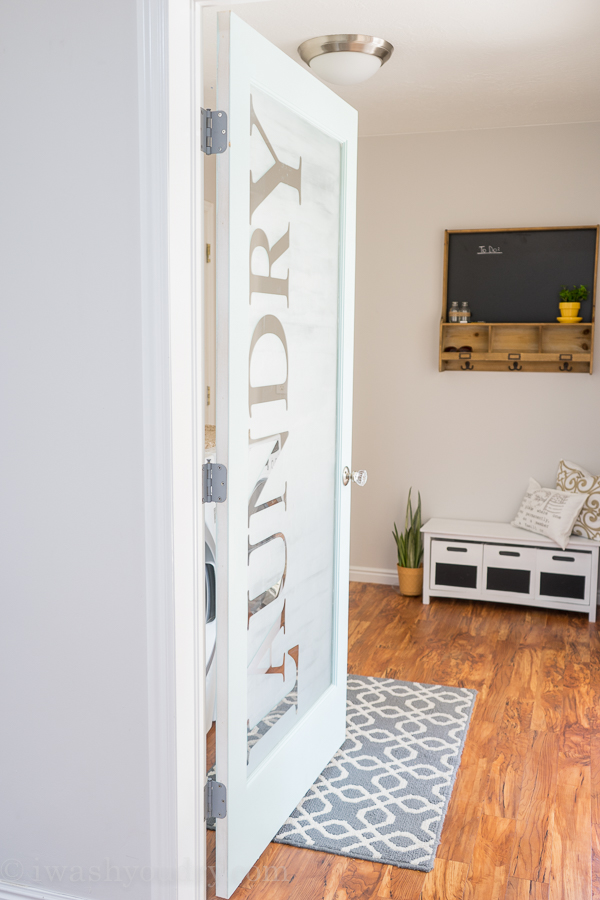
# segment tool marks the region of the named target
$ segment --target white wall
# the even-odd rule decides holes
[[[2,430],[0,472],[0,705],[0,877],[79,896],[110,897],[126,892],[124,866],[141,867],[149,863],[148,758],[144,556],[144,531],[136,1],[126,0],[4,0],[0,6],[1,237],[0,298],[0,420]],[[137,871],[126,896],[146,897],[149,890]],[[52,881],[45,869],[60,867]]]
[[[600,356],[594,374],[438,372],[439,324],[441,312],[444,229],[595,224],[600,221],[600,123],[363,138],[359,143],[357,290],[353,467],[369,469],[368,486],[354,490],[351,563],[354,576],[370,580],[378,575],[356,569],[395,569],[396,557],[391,527],[403,520],[408,489],[421,490],[424,515],[506,521],[514,516],[530,474],[545,485],[553,485],[560,457],[571,459],[600,475]]]

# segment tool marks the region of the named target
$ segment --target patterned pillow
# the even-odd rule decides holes
[[[598,541],[600,541],[600,477],[592,475],[577,464],[562,459],[559,464],[556,487],[560,490],[572,493],[583,493],[587,496],[573,530],[574,534]]]
[[[585,501],[585,495],[544,488],[532,478],[530,478],[527,490],[515,519],[511,523],[512,525],[535,533],[545,535],[553,540],[565,551],[574,525]]]

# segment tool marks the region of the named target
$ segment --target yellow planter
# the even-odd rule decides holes
[[[566,317],[577,317],[581,304],[578,302],[560,302],[559,307],[561,311],[561,316]]]
[[[397,566],[398,572],[400,594],[407,596],[418,596],[422,594],[423,576],[423,566],[416,568],[409,568]]]

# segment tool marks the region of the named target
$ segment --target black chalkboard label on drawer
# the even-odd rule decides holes
[[[486,589],[490,591],[516,593],[524,594],[528,595],[530,592],[531,572],[524,569],[519,569],[501,568],[489,566],[487,569],[486,584]]]
[[[559,292],[562,286],[586,285],[589,293],[579,312],[584,322],[590,322],[592,318],[597,232],[596,226],[583,228],[510,230],[504,231],[448,232],[447,283],[447,310],[453,301],[468,301],[472,313],[471,321],[525,323],[555,322],[559,312]]]
[[[586,582],[585,576],[579,575],[572,575],[560,573],[554,573],[542,572],[540,579],[540,594],[543,596],[577,600],[584,601]]]
[[[435,572],[435,584],[441,587],[454,587],[475,589],[477,586],[477,566],[463,565],[440,563],[436,563]]]

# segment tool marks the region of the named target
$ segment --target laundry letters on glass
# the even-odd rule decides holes
[[[292,645],[286,621],[285,587],[288,568],[288,542],[285,537],[288,512],[288,483],[280,470],[285,468],[285,447],[290,438],[289,415],[289,349],[281,313],[290,306],[290,280],[289,267],[285,277],[273,274],[274,267],[293,242],[293,222],[289,220],[278,233],[270,233],[264,221],[251,231],[249,254],[250,305],[261,295],[260,310],[266,310],[252,330],[249,347],[249,445],[252,480],[249,486],[248,517],[248,765],[252,764],[252,750],[288,713],[295,719],[298,708],[298,678],[300,651],[298,643]],[[295,191],[296,205],[301,203],[302,158],[295,167],[281,161],[256,113],[251,99],[250,133],[252,139],[261,140],[273,164],[255,180],[250,172],[250,225],[255,214],[282,183]]]

